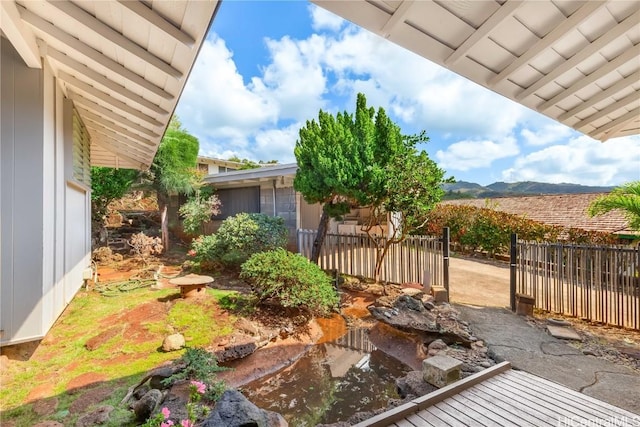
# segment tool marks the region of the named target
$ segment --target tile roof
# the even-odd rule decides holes
[[[468,205],[483,208],[489,207],[494,209],[512,214],[521,215],[529,219],[551,225],[577,228],[590,231],[599,231],[617,234],[637,234],[628,227],[628,222],[620,211],[612,211],[606,214],[590,218],[586,211],[591,202],[605,193],[588,193],[580,194],[542,195],[483,199],[467,199],[443,201],[442,204]]]

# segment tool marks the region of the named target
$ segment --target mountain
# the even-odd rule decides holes
[[[467,198],[486,198],[509,197],[529,195],[556,194],[568,194],[591,193],[609,192],[616,187],[592,186],[586,186],[578,184],[563,183],[557,184],[534,182],[529,181],[512,183],[496,182],[486,186],[482,186],[475,183],[461,181],[451,184],[444,184],[443,188],[446,192],[444,200],[460,199]]]

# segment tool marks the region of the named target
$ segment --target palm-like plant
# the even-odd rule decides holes
[[[629,223],[629,227],[633,230],[640,231],[640,181],[634,181],[616,188],[609,194],[595,199],[588,208],[588,212],[591,217],[601,215],[613,210],[621,210]]]

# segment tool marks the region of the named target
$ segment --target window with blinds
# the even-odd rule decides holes
[[[75,180],[88,186],[92,185],[91,184],[90,143],[90,136],[79,115],[74,108],[73,113],[73,176]]]

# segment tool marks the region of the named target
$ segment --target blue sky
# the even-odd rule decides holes
[[[425,130],[431,141],[421,147],[444,169],[458,180],[477,182],[484,185],[499,181],[567,182],[588,185],[617,185],[640,178],[640,136],[613,139],[603,144],[490,91],[305,1],[248,1],[224,0],[203,46],[177,108],[177,113],[186,129],[200,140],[200,155],[223,158],[234,155],[254,160],[277,160],[281,163],[294,162],[293,148],[300,128],[308,120],[316,118],[319,110],[354,112],[357,92],[365,93],[369,105],[384,108],[406,135]]]

